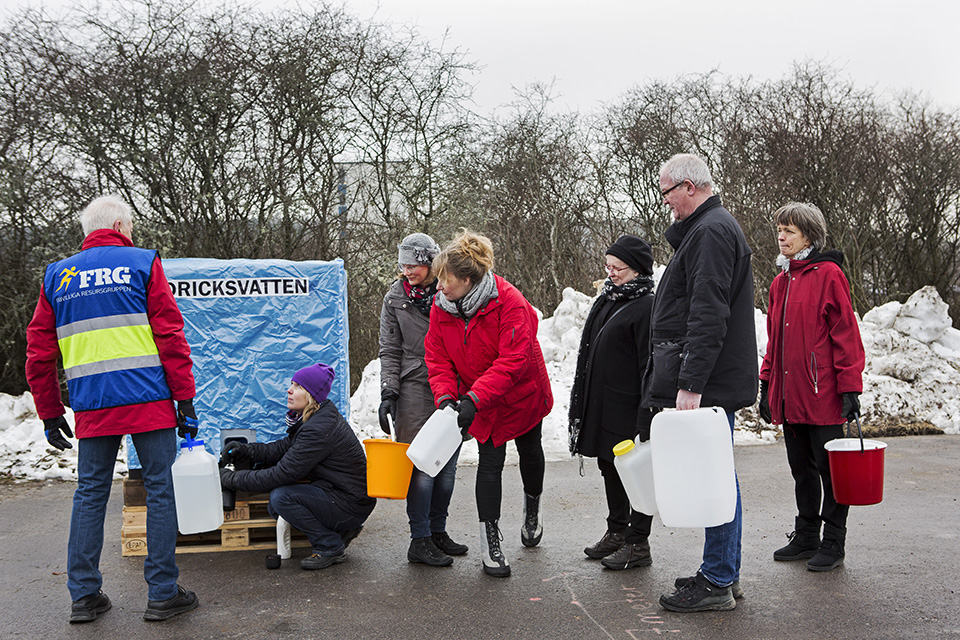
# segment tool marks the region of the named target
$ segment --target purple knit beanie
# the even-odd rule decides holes
[[[292,377],[292,381],[303,387],[319,404],[327,399],[333,381],[335,377],[335,372],[330,366],[320,363],[306,367],[296,372]]]

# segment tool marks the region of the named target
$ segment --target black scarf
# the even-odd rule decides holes
[[[600,293],[600,299],[617,300],[629,300],[646,294],[653,290],[653,279],[649,276],[640,275],[632,280],[621,285],[615,285],[610,278],[606,279]],[[599,299],[594,303],[594,307],[598,306]]]

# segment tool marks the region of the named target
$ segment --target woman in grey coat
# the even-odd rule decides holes
[[[380,317],[381,404],[379,410],[380,427],[386,434],[390,435],[389,415],[395,423],[396,441],[410,443],[435,408],[424,359],[424,339],[429,326],[429,315],[437,289],[437,281],[431,267],[433,258],[441,251],[435,241],[427,234],[415,233],[404,238],[399,246],[398,263],[400,274],[385,296]],[[409,562],[426,564],[430,566],[449,566],[453,561],[453,556],[466,554],[468,547],[454,542],[446,532],[446,522],[448,507],[454,488],[459,448],[435,478],[414,468],[407,499],[407,510],[411,531],[411,543],[407,553]]]

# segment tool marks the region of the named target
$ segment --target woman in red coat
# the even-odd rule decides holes
[[[425,342],[429,381],[438,408],[454,406],[462,433],[476,438],[479,450],[476,495],[481,531],[483,569],[487,574],[499,577],[510,576],[510,567],[500,547],[501,534],[499,529],[502,477],[507,441],[515,439],[525,496],[521,542],[529,548],[538,544],[543,533],[539,513],[544,471],[544,458],[541,441],[542,420],[550,411],[554,402],[537,334],[538,319],[535,310],[515,287],[492,271],[494,264],[492,243],[486,237],[464,230],[438,255],[433,264],[439,284]]]
[[[776,261],[782,270],[770,287],[767,323],[768,343],[760,375],[761,387],[760,416],[767,422],[782,424],[789,465],[794,478],[798,515],[787,545],[774,552],[774,560],[787,561],[809,558],[807,569],[827,572],[843,563],[848,506],[837,504],[833,497],[828,458],[824,443],[843,436],[843,424],[858,415],[865,355],[851,300],[849,284],[841,269],[843,255],[838,251],[823,251],[827,228],[821,210],[810,204],[788,203],[774,214],[781,254]],[[819,533],[823,523],[823,540]]]

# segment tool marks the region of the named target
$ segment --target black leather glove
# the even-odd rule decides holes
[[[250,458],[250,450],[248,445],[238,440],[234,440],[226,443],[222,450],[219,464],[220,468],[230,464],[234,464],[239,460],[244,460]]]
[[[452,399],[446,399],[438,405],[438,410],[442,410],[447,407],[451,407],[456,409],[457,402]]]
[[[847,392],[842,394],[842,416],[849,422],[860,415],[859,393],[855,392]]]
[[[183,400],[177,401],[177,418],[178,436],[185,439],[188,432],[191,438],[196,439],[198,432],[198,422],[192,399]]]
[[[471,397],[466,395],[461,397],[456,409],[458,416],[457,422],[463,436],[467,435],[469,428],[473,421],[476,415],[477,409]]]
[[[234,482],[235,470],[220,467],[222,468],[219,469],[221,489],[236,489]]]
[[[391,429],[387,419],[388,413],[395,426],[397,415],[397,401],[398,395],[395,391],[384,389],[381,393],[382,402],[379,407],[378,412],[379,423],[381,429],[387,436],[391,436]]]
[[[764,422],[768,424],[772,423],[772,416],[768,396],[769,381],[764,380],[760,380],[760,397],[758,409],[759,415]]]
[[[67,449],[74,447],[64,436],[73,437],[73,434],[63,415],[43,421],[46,439],[51,446],[61,451]]]

